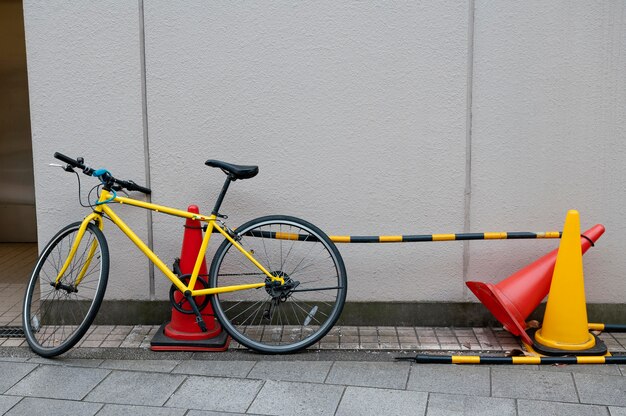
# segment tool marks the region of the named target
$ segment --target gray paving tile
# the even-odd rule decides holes
[[[516,416],[516,411],[515,400],[502,398],[484,397],[451,394],[431,393],[428,400],[427,416],[451,416],[455,415],[480,416]]]
[[[36,369],[14,386],[6,392],[6,394],[26,396],[47,397],[45,398],[80,400],[109,374],[109,370],[99,369],[91,369],[87,371],[83,368],[74,367],[52,366],[45,365]]]
[[[181,375],[162,374],[138,372],[113,371],[106,379],[95,388],[85,397],[85,401],[90,401],[117,404],[125,404],[162,406],[168,398],[178,387],[184,381],[185,377]]]
[[[591,374],[612,375],[621,375],[618,366],[614,365],[586,364],[574,364],[572,365],[543,365],[539,366],[541,371],[567,372],[574,373],[587,373]]]
[[[407,386],[407,389],[412,390],[429,392],[448,393],[453,392],[458,394],[462,394],[484,396],[490,396],[490,383],[489,368],[485,367],[472,366],[429,364],[418,364],[412,366]]]
[[[4,357],[0,356],[0,362],[6,361],[7,362],[24,362],[28,360],[28,357],[14,357],[8,356]]]
[[[14,396],[1,396],[0,394],[0,414],[4,415],[6,412],[18,402],[22,399],[22,397]]]
[[[186,409],[169,408],[146,406],[124,405],[110,404],[106,404],[98,414],[98,416],[117,416],[121,415],[138,416],[184,416]]]
[[[64,366],[69,366],[82,367],[95,368],[99,366],[104,360],[100,359],[87,359],[65,358],[56,358],[52,359],[41,357],[34,357],[28,360],[29,363]]]
[[[297,415],[301,416],[312,415],[320,415],[333,414],[336,410],[345,387],[330,385],[287,382],[275,381],[267,381],[250,407],[248,412],[255,413],[273,415]]]
[[[172,360],[106,360],[99,366],[102,368],[122,370],[142,371],[149,372],[171,372],[178,363],[178,361]]]
[[[356,386],[404,389],[409,372],[410,366],[402,362],[358,362],[336,361],[332,367],[326,380],[327,384],[336,384]]]
[[[574,377],[580,398],[581,403],[612,405],[626,407],[626,377],[620,376],[592,375],[593,374],[574,374]]]
[[[95,415],[102,406],[102,404],[96,403],[90,403],[68,400],[58,400],[39,398],[25,398],[9,411],[6,416],[17,416],[21,415],[25,416],[40,415],[56,415],[73,416],[71,415],[84,416]]]
[[[577,403],[578,399],[571,374],[565,373],[542,371],[529,371],[510,369],[504,369],[494,368],[492,371],[492,395],[495,397],[504,397],[526,399],[530,398],[540,400],[546,400]]]
[[[526,400],[518,400],[518,416],[554,415],[583,416],[609,416],[608,409],[604,406],[599,406],[579,404],[571,404],[548,401]]]
[[[493,368],[501,370],[511,369],[518,370],[524,370],[539,371],[541,366],[542,365],[522,364],[500,364],[498,365],[491,366],[489,367],[493,369]]]
[[[196,375],[213,376],[236,377],[244,378],[251,370],[255,363],[254,361],[220,361],[198,360],[184,360],[172,370],[172,373],[192,374]]]
[[[230,378],[206,377],[190,376],[182,385],[172,397],[167,401],[166,406],[179,407],[183,402],[185,407],[192,409],[207,410],[229,412],[245,412],[252,402],[263,385],[263,382],[259,380],[253,380]]]
[[[323,383],[327,376],[332,365],[332,361],[322,361],[318,362],[312,361],[293,361],[289,362],[261,361],[256,363],[252,370],[248,375],[248,378],[252,378],[282,381],[289,381],[312,382]]]
[[[200,410],[191,410],[184,416],[242,416],[244,415],[248,416],[252,416],[250,414],[246,413],[247,414],[241,413],[235,413],[227,412],[229,413],[221,412],[206,411]]]
[[[348,415],[374,415],[378,416],[383,415],[387,416],[418,415],[423,415],[426,408],[428,397],[428,393],[402,390],[396,390],[348,386],[342,398],[336,413],[337,416]]]
[[[2,374],[2,377],[0,377],[0,394],[3,393],[11,387],[18,382],[29,373],[35,369],[38,365],[25,363],[15,362],[0,362],[0,374]]]
[[[626,416],[626,407],[611,407],[613,406],[609,407],[609,412],[611,416]]]

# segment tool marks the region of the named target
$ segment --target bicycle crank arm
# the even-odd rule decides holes
[[[202,332],[208,332],[207,326],[206,325],[199,310],[195,301],[190,291],[187,291],[184,295],[187,300],[189,303],[193,311],[196,316],[196,322],[200,328]]]

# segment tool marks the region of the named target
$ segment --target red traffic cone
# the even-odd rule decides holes
[[[196,315],[192,313],[186,314],[172,307],[172,318],[170,322],[163,324],[151,342],[151,350],[183,351],[225,351],[228,347],[230,339],[215,319],[208,297],[198,296],[194,298],[199,307],[206,304],[200,311],[207,328],[207,333],[201,330],[196,321]],[[196,220],[188,219],[186,221],[179,265],[181,275],[191,275],[203,240],[201,222]],[[203,259],[194,289],[200,289],[208,287],[207,267],[205,259]],[[184,299],[184,295],[177,290],[174,294],[174,300],[178,303]],[[199,213],[199,208],[193,204],[188,207],[188,212]],[[187,308],[191,313],[191,308],[187,304]]]
[[[532,345],[532,340],[525,331],[526,327],[525,320],[530,314],[548,294],[554,270],[558,248],[520,270],[496,285],[480,282],[466,282],[466,284],[478,298],[504,326],[504,328],[513,334],[521,337],[527,344]],[[583,254],[596,242],[605,231],[605,227],[598,223],[581,235],[581,248]]]

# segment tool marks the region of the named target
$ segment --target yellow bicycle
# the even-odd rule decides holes
[[[207,330],[200,310],[206,303],[197,304],[195,299],[210,299],[217,319],[229,334],[241,344],[253,350],[265,353],[290,353],[310,346],[321,339],[332,327],[340,316],[346,298],[347,286],[346,272],[340,253],[326,234],[308,222],[289,216],[266,216],[249,221],[232,231],[224,222],[225,217],[219,210],[231,181],[253,178],[258,172],[258,166],[240,166],[216,160],[207,160],[206,165],[221,169],[227,176],[211,214],[202,215],[116,195],[125,190],[150,194],[151,190],[132,181],[118,179],[105,169],[93,169],[85,165],[83,158],[74,159],[55,152],[55,158],[65,162],[64,170],[78,174],[74,169],[80,169],[85,175],[97,177],[101,182],[93,188],[98,192],[97,202],[89,204],[92,212],[80,222],[73,223],[60,230],[43,249],[30,278],[23,306],[23,325],[28,345],[39,355],[49,357],[65,353],[80,340],[94,320],[104,297],[109,273],[109,250],[103,231],[105,219],[111,220],[139,248],[172,283],[175,289],[183,294],[188,310],[192,310],[201,329]],[[177,276],[131,229],[111,208],[116,203],[204,222],[205,235],[191,275]],[[214,232],[221,234],[224,240],[214,256],[207,280],[199,272],[211,236]]]

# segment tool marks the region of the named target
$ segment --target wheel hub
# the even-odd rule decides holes
[[[283,284],[278,280],[272,280],[268,277],[266,277],[265,282],[266,286],[265,287],[266,292],[275,300],[285,301],[289,297],[293,291],[300,283],[294,280],[286,273],[279,270],[271,272],[272,276],[282,278],[284,282]]]
[[[71,293],[77,293],[78,291],[77,287],[73,285],[66,285],[60,282],[54,283],[56,282],[50,282],[50,286],[51,286],[57,290],[65,290],[68,294]]]

